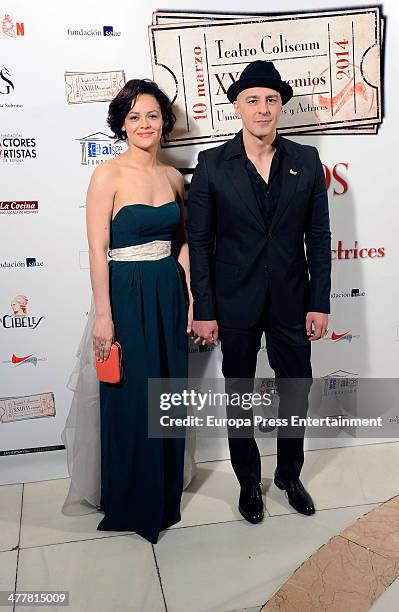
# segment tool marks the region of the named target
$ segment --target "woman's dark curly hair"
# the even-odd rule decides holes
[[[168,97],[158,86],[155,82],[149,79],[133,79],[128,81],[111,102],[109,108],[107,122],[114,135],[116,140],[126,140],[127,136],[123,128],[124,121],[132,106],[135,102],[138,96],[142,94],[147,94],[151,95],[156,99],[160,106],[163,122],[162,136],[165,140],[173,129],[176,119],[175,115],[172,111],[172,103]]]

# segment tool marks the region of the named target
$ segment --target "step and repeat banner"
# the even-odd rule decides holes
[[[225,93],[250,60],[271,59],[295,92],[281,117],[280,132],[291,139],[318,147],[324,167],[328,190],[332,231],[332,312],[327,337],[313,345],[313,375],[326,379],[326,388],[338,385],[344,394],[353,378],[397,378],[399,358],[399,292],[397,278],[399,220],[395,152],[399,132],[395,109],[398,99],[399,9],[393,0],[377,5],[306,2],[306,12],[291,0],[283,0],[275,6],[254,0],[249,8],[236,0],[218,2],[218,13],[208,11],[198,2],[175,1],[172,11],[161,6],[117,0],[106,6],[93,1],[46,3],[11,0],[0,7],[0,397],[0,456],[6,456],[64,449],[60,438],[72,396],[66,386],[90,305],[90,289],[85,221],[85,196],[93,168],[124,151],[126,145],[113,141],[106,124],[108,104],[128,79],[153,77],[175,102],[176,127],[161,150],[161,158],[181,169],[188,189],[199,151],[225,142],[241,128]],[[193,377],[220,377],[221,350],[190,345],[190,369]],[[228,457],[226,441],[198,439],[198,460]],[[264,342],[259,355],[257,375],[263,377],[270,375]],[[273,452],[274,440],[262,440],[263,452]],[[313,448],[326,442],[312,440]]]

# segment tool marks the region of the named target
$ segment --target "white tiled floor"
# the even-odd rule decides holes
[[[83,610],[101,612],[111,612],[111,610],[136,610],[142,612],[163,612],[165,608],[152,548],[149,544],[140,537],[130,535],[69,543],[30,548],[21,550],[19,560],[17,590],[65,590],[70,592],[70,610]]]
[[[18,553],[16,549],[11,551],[1,552],[0,555],[0,591],[14,591],[16,574],[17,562]],[[5,612],[11,612],[14,606],[10,605],[11,606],[5,606],[1,608]]]
[[[256,606],[266,601],[304,559],[344,527],[375,506],[359,506],[350,508],[321,511],[310,518],[295,514],[267,518],[262,524],[254,526],[242,521],[194,527],[189,529],[179,529],[163,537],[155,549],[168,608],[174,612],[185,612],[190,601],[190,612],[219,612],[245,606]]]
[[[60,512],[68,490],[69,479],[59,479],[41,482],[24,484],[24,497],[22,515],[20,547],[23,548],[53,544],[115,536],[119,532],[98,532],[96,528],[103,515],[97,512],[83,516],[77,517],[66,516]]]
[[[301,474],[301,480],[311,493],[317,510],[364,504],[368,502],[365,497],[362,489],[355,459],[356,448],[344,448],[342,449],[329,449],[321,451],[312,451],[307,453],[303,470]],[[286,500],[285,493],[277,488],[271,480],[270,488],[266,494],[266,508],[271,515],[285,514],[289,512],[295,512]],[[273,476],[275,457],[264,457],[263,462],[263,473],[268,475],[268,484]]]
[[[197,465],[197,475],[183,495],[182,512],[182,521],[173,528],[238,520],[242,518],[237,507],[237,479],[231,467],[230,461],[216,461]]]
[[[221,461],[199,464],[197,477],[184,494],[182,522],[162,535],[157,545],[153,546],[134,534],[97,531],[96,527],[103,515],[96,513],[82,517],[66,517],[60,512],[68,487],[68,479],[0,486],[0,590],[13,589],[17,575],[17,589],[70,590],[70,612],[114,611],[167,612],[256,612],[302,561],[327,540],[379,503],[399,493],[399,442],[348,448],[307,452],[302,478],[312,495],[318,512],[312,517],[299,516],[288,504],[284,493],[272,484],[275,456],[262,458],[266,514],[263,524],[253,526],[244,521],[237,509],[238,486],[229,461]],[[387,608],[374,606],[373,610],[391,612],[399,587],[396,582],[384,596]]]
[[[18,545],[21,517],[22,492],[23,487],[20,483],[15,485],[7,485],[0,488],[1,493],[0,514],[0,551],[8,551],[14,548]]]

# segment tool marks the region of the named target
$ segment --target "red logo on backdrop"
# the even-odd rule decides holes
[[[18,357],[14,354],[12,356],[10,360],[5,360],[1,363],[8,364],[13,364],[15,368],[25,364],[31,364],[37,366],[39,362],[43,362],[47,361],[47,357],[38,357],[33,353],[26,356]]]
[[[325,164],[323,165],[325,176],[327,191],[332,187],[333,191],[332,190],[333,196],[342,196],[348,192],[348,183],[345,177],[345,169],[348,170],[349,166],[348,162],[341,162],[334,165],[331,169]]]
[[[3,19],[1,21],[1,30],[4,36],[10,38],[14,38],[18,36],[25,36],[24,23],[22,22],[17,22],[15,23],[9,14],[5,14]]]
[[[39,203],[38,201],[0,201],[0,214],[26,214],[31,213],[36,214],[38,213]]]
[[[334,330],[330,335],[326,335],[324,339],[329,340],[335,343],[343,341],[347,341],[350,345],[353,339],[357,339],[361,336],[353,334],[350,330],[346,330],[348,331],[336,333]]]
[[[24,362],[25,362],[30,359],[33,355],[34,354],[31,354],[27,356],[21,357],[17,357],[14,353],[11,360],[13,364],[18,364]]]
[[[350,248],[343,247],[343,243],[340,239],[337,244],[337,248],[331,251],[332,260],[353,260],[370,258],[372,259],[385,257],[385,247],[365,247],[359,248],[358,241],[355,240],[354,247]]]
[[[349,334],[349,329],[348,331],[341,333],[338,334],[333,331],[331,335],[331,340],[336,341],[342,338],[348,334]]]

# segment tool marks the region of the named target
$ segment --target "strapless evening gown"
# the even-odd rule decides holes
[[[153,543],[157,542],[160,531],[180,521],[180,505],[183,487],[184,451],[185,439],[148,438],[148,378],[188,378],[188,349],[187,322],[188,301],[183,269],[173,256],[169,255],[161,259],[140,261],[111,261],[109,267],[110,299],[116,339],[121,343],[123,351],[123,378],[119,385],[100,383],[101,453],[101,507],[105,514],[98,526],[98,530],[134,531]],[[110,249],[117,249],[157,241],[170,241],[180,221],[180,208],[176,200],[157,207],[143,204],[124,205],[112,220]]]

